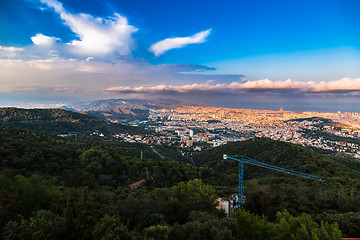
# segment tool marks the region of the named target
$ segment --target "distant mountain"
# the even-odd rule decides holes
[[[64,106],[60,107],[59,109],[70,111],[76,112],[77,111],[73,108],[68,107]]]
[[[73,109],[77,111],[96,111],[101,110],[118,108],[127,109],[138,109],[142,110],[157,109],[167,108],[180,106],[185,105],[190,105],[187,103],[183,103],[179,101],[162,99],[160,100],[154,100],[132,99],[108,99],[104,100],[100,100],[84,103],[76,103],[64,106],[69,109]]]
[[[84,103],[76,103],[61,107],[61,109],[73,111],[77,111],[103,119],[107,121],[114,121],[122,123],[128,123],[137,120],[141,121],[146,120],[149,115],[149,109],[155,109],[174,108],[182,106],[192,105],[199,105],[197,104],[191,104],[169,99],[150,100],[136,99],[108,99],[104,100],[100,100]]]
[[[116,108],[100,110],[96,111],[85,111],[84,113],[109,121],[109,120],[114,121],[126,123],[137,120],[141,121],[143,120],[147,120],[149,115],[149,111],[148,110],[138,109],[134,109],[122,107],[116,107]]]

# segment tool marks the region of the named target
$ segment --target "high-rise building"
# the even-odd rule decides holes
[[[193,137],[194,133],[193,130],[190,129],[189,132],[189,136],[192,137]]]

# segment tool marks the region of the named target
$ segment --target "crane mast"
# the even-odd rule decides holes
[[[265,168],[281,172],[288,174],[302,177],[306,178],[323,183],[325,182],[321,177],[299,172],[292,170],[275,166],[261,162],[245,156],[244,155],[236,156],[230,156],[224,153],[223,158],[224,159],[229,159],[234,160],[239,162],[239,190],[237,202],[238,202],[238,208],[242,208],[241,207],[245,200],[244,191],[244,163]]]

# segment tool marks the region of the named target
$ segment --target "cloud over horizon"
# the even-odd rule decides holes
[[[193,44],[197,44],[205,42],[207,37],[208,37],[211,32],[212,29],[207,29],[209,30],[202,31],[189,37],[182,37],[168,38],[158,42],[150,46],[149,51],[154,53],[155,56],[159,56],[163,54],[167,51],[172,49],[185,47],[186,45]]]
[[[186,64],[174,64],[150,65],[148,62],[134,59],[118,59],[112,62],[108,62],[98,61],[91,57],[80,59],[68,59],[55,56],[44,59],[40,58],[32,59],[0,59],[0,92],[10,92],[22,90],[28,92],[39,92],[52,86],[62,86],[67,89],[73,88],[75,92],[80,90],[85,97],[89,90],[96,91],[101,96],[105,96],[104,88],[108,88],[114,85],[114,83],[120,83],[129,86],[134,86],[134,84],[144,84],[162,82],[175,83],[180,81],[186,83],[191,83],[200,78],[206,78],[208,81],[209,75],[198,72],[209,71],[213,69],[204,65]],[[213,78],[222,80],[223,75],[214,75]],[[196,74],[183,74],[182,71],[191,72],[197,72]]]
[[[177,94],[196,92],[210,93],[214,92],[225,93],[236,93],[253,90],[262,91],[272,91],[276,90],[293,92],[312,93],[328,93],[351,94],[355,92],[360,95],[360,78],[342,78],[342,79],[326,82],[316,82],[310,81],[306,82],[296,81],[289,79],[282,81],[273,81],[266,79],[243,82],[236,82],[217,84],[211,81],[204,83],[198,83],[182,85],[164,85],[131,87],[121,86],[108,88],[105,90],[111,92],[126,93],[151,94],[179,93]]]

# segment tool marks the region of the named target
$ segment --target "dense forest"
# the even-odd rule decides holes
[[[48,110],[49,118],[40,123],[38,118],[46,112],[36,113],[29,109],[29,120],[19,119],[9,109],[2,111],[0,133],[0,233],[3,239],[275,239],[336,239],[360,236],[360,163],[352,158],[345,159],[292,144],[266,139],[258,139],[228,144],[193,155],[194,165],[171,156],[174,150],[165,151],[161,146],[162,153],[168,153],[164,160],[155,154],[148,145],[113,142],[99,142],[68,139],[41,132],[41,127],[59,119],[51,114],[74,114],[63,110]],[[221,197],[227,199],[237,191],[238,167],[236,162],[222,159],[223,154],[244,155],[270,164],[320,176],[325,179],[325,184],[252,166],[245,166],[245,189],[246,201],[243,209],[239,210],[230,218],[216,208],[216,198]],[[27,122],[25,128],[14,127],[16,121]],[[65,116],[60,119],[81,119],[81,116]],[[27,130],[33,123],[38,128],[38,132]],[[137,188],[130,185],[141,180],[145,180]],[[69,120],[69,125],[78,123]],[[100,120],[85,116],[86,119]]]

